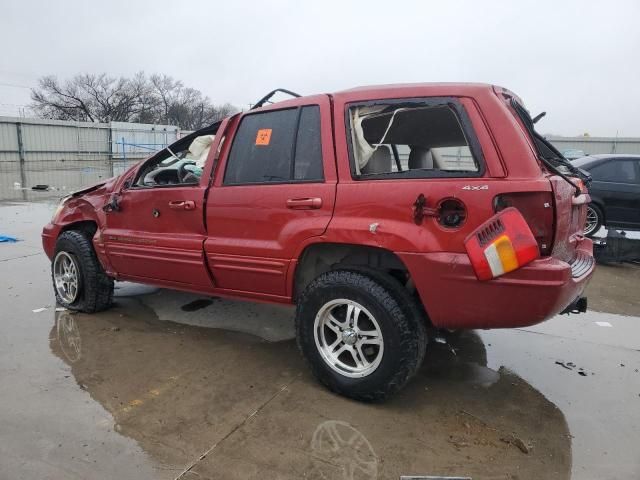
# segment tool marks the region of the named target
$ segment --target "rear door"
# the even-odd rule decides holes
[[[640,184],[639,163],[637,159],[629,158],[608,159],[589,170],[592,175],[592,183],[591,188],[595,196],[601,199],[604,205],[605,219],[607,226],[624,228],[629,227],[636,227],[640,225]]]
[[[336,178],[329,96],[306,97],[302,103],[288,102],[281,108],[270,108],[243,114],[221,152],[220,167],[213,186],[209,192],[206,211],[208,236],[204,246],[216,287],[231,291],[270,296],[287,297],[286,278],[291,261],[306,240],[323,234],[331,218],[335,196]]]
[[[340,179],[335,214],[328,233],[336,241],[378,246],[398,252],[465,252],[464,240],[476,227],[494,214],[492,199],[508,185],[491,176],[490,167],[500,164],[494,149],[480,149],[479,135],[484,134],[481,123],[471,123],[478,118],[476,107],[468,99],[447,97],[393,98],[351,101],[350,96],[336,95],[336,146],[339,158]]]

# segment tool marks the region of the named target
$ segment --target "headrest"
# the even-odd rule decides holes
[[[379,146],[373,153],[366,164],[362,169],[362,173],[368,174],[383,173],[387,173],[392,171],[392,161],[389,147],[385,146]]]

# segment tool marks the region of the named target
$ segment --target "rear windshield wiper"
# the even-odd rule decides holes
[[[539,158],[542,163],[550,170],[562,178],[572,186],[575,190],[575,196],[579,196],[582,192],[580,187],[576,184],[558,168],[561,165],[565,167],[571,172],[584,181],[586,180],[578,169],[575,167],[566,159],[562,155],[556,148],[543,137],[534,130],[534,122],[525,108],[512,97],[511,102],[512,106],[525,126],[533,142]],[[540,144],[552,154],[551,158],[541,152]],[[544,115],[537,115],[536,121],[540,119]],[[554,164],[555,160],[559,165]]]

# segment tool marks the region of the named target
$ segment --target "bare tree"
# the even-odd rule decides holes
[[[182,83],[173,79],[172,77],[166,75],[152,74],[150,80],[153,95],[159,103],[161,110],[160,114],[163,121],[160,123],[169,123],[169,112],[177,96],[183,88]]]
[[[38,87],[32,90],[32,108],[42,118],[99,122],[116,121],[167,124],[176,125],[186,129],[197,129],[210,124],[238,110],[228,103],[218,106],[196,89],[184,87],[183,83],[167,75],[152,75],[148,79],[142,71],[131,78],[122,77],[116,78],[104,74],[80,74],[61,83],[54,75],[40,78]]]

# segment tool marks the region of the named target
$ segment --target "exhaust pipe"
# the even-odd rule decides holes
[[[559,314],[576,314],[583,313],[587,311],[587,297],[578,297]]]

